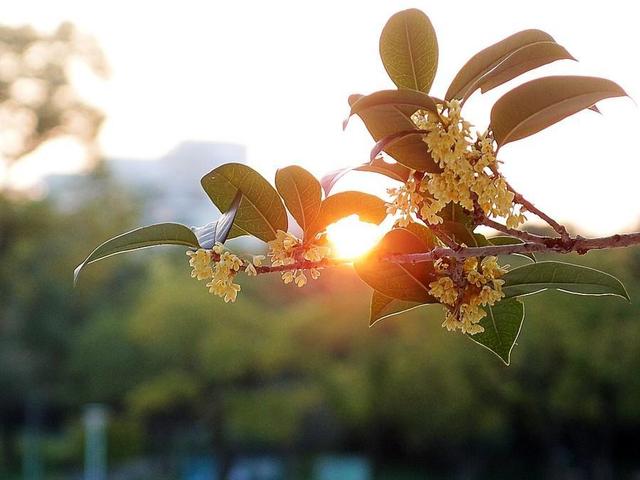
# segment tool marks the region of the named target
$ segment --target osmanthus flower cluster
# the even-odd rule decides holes
[[[472,335],[484,332],[484,327],[478,323],[488,314],[482,307],[492,306],[504,297],[502,286],[505,282],[499,278],[507,272],[506,268],[500,267],[497,262],[497,258],[493,256],[486,256],[480,261],[475,257],[469,257],[459,262],[453,259],[446,263],[441,259],[433,263],[440,277],[429,284],[429,293],[443,304],[447,310],[443,324],[450,332],[458,329],[465,333]],[[454,282],[456,268],[461,267],[461,274]]]
[[[223,298],[225,302],[235,302],[238,293],[241,289],[239,284],[234,283],[235,276],[240,270],[243,267],[244,263],[239,257],[232,253],[224,250],[224,246],[220,243],[216,243],[212,250],[199,249],[195,251],[187,251],[187,255],[190,257],[189,264],[192,268],[191,276],[200,280],[211,280],[205,285],[209,288],[209,292]],[[246,270],[248,274],[255,272],[254,264],[249,263]]]
[[[276,233],[276,239],[269,242],[269,257],[272,261],[272,266],[276,267],[280,266],[295,265],[301,258],[307,261],[316,263],[321,261],[326,258],[329,254],[330,249],[325,246],[313,245],[306,245],[299,239],[290,233],[279,230]],[[282,272],[281,277],[285,284],[293,282],[300,288],[307,284],[308,279],[305,270],[313,280],[319,279],[320,273],[318,268],[313,267],[308,269],[300,268],[295,268]]]
[[[471,134],[471,124],[462,118],[460,101],[453,99],[443,104],[437,104],[438,113],[419,111],[414,114],[412,119],[417,127],[427,132],[423,138],[434,161],[443,171],[438,173],[426,172],[417,189],[423,194],[423,201],[417,214],[429,224],[442,223],[443,219],[437,214],[447,205],[451,203],[457,204],[472,213],[476,204],[486,216],[505,217],[507,227],[516,228],[525,222],[526,218],[522,212],[522,207],[514,204],[514,193],[509,190],[505,181],[499,173],[493,141],[487,133],[476,135],[475,140]]]
[[[192,268],[191,277],[200,280],[210,280],[206,285],[211,293],[224,299],[225,303],[236,301],[237,295],[241,290],[241,286],[233,281],[241,270],[248,276],[257,276],[258,272],[256,267],[261,268],[266,257],[262,255],[252,255],[250,259],[244,260],[226,249],[222,243],[216,242],[211,250],[200,248],[196,250],[188,250],[189,264]],[[302,257],[305,261],[319,263],[328,256],[330,250],[327,246],[313,245],[305,245],[297,237],[290,233],[278,229],[275,239],[268,242],[269,248],[268,254],[272,267],[295,266]],[[282,279],[285,284],[294,283],[299,287],[306,285],[308,281],[307,273],[313,280],[319,279],[320,273],[318,268],[312,267],[307,269],[303,268],[295,268],[284,270],[281,274]]]
[[[393,15],[381,31],[380,54],[383,65],[397,88],[349,97],[349,118],[357,114],[375,140],[369,162],[331,172],[319,181],[302,167],[290,166],[277,170],[273,185],[251,167],[235,163],[223,164],[202,177],[201,185],[222,216],[202,228],[166,223],[140,228],[114,238],[97,247],[76,270],[75,278],[85,265],[118,253],[156,245],[180,245],[187,248],[193,278],[204,281],[210,292],[228,302],[235,302],[244,280],[260,274],[279,273],[283,282],[301,287],[318,278],[322,269],[351,262],[357,275],[372,288],[370,323],[425,305],[438,304],[444,308],[443,328],[460,332],[497,354],[507,365],[525,315],[521,297],[549,289],[578,294],[628,296],[624,286],[613,276],[590,268],[554,261],[537,262],[534,253],[545,252],[561,254],[640,244],[640,233],[588,239],[568,234],[567,229],[516,191],[501,174],[500,149],[505,145],[534,134],[581,110],[597,110],[596,103],[607,98],[627,95],[619,85],[602,78],[566,75],[537,78],[509,90],[492,105],[488,129],[480,134],[464,116],[465,102],[476,92],[486,92],[540,66],[573,57],[548,34],[539,30],[523,30],[475,54],[459,71],[442,97],[429,94],[438,64],[438,44],[432,24],[423,12],[411,8]],[[363,222],[379,224],[391,214],[395,223],[374,248],[358,258],[346,259],[334,255],[327,240],[327,227],[355,214]],[[388,200],[358,191],[331,192],[335,184],[350,171],[374,172],[389,178]],[[248,235],[265,243],[264,256],[230,251],[226,240]],[[523,230],[525,215],[540,217],[554,233],[543,237]],[[498,233],[487,237],[487,227]]]

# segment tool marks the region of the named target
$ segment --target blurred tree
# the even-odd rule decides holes
[[[326,272],[312,290],[294,298],[287,297],[288,286],[269,284],[260,278],[245,287],[246,302],[229,307],[202,293],[197,282],[175,282],[176,277],[189,275],[184,264],[155,258],[149,276],[128,319],[101,323],[101,338],[108,342],[99,350],[79,349],[72,356],[81,385],[92,388],[92,400],[115,401],[132,417],[144,422],[154,437],[155,450],[168,453],[178,439],[201,431],[201,443],[212,441],[216,451],[228,454],[256,449],[307,454],[314,451],[352,449],[369,452],[373,459],[427,462],[430,468],[470,476],[479,472],[522,471],[522,464],[533,460],[530,451],[546,452],[543,458],[554,468],[578,466],[590,471],[603,464],[630,460],[634,453],[613,447],[640,426],[640,405],[635,371],[640,367],[638,307],[614,301],[583,300],[577,308],[574,296],[563,294],[531,300],[537,322],[524,324],[527,331],[517,346],[519,355],[509,369],[464,340],[442,332],[440,311],[427,307],[387,319],[369,330],[355,320],[366,307],[362,286],[337,272]],[[637,252],[620,250],[608,255],[593,255],[581,262],[605,265],[625,281],[631,294],[640,294],[640,281],[627,266],[639,263]],[[108,351],[116,352],[112,370],[100,368]],[[573,456],[560,467],[554,459],[567,450]],[[113,383],[124,387],[114,396]],[[126,364],[136,364],[134,371],[126,372]],[[531,467],[545,468],[545,460]]]
[[[109,264],[106,269],[96,269],[84,278],[87,286],[82,285],[74,291],[71,273],[79,260],[77,253],[86,241],[96,241],[108,232],[129,227],[137,217],[127,198],[104,178],[93,178],[93,192],[104,192],[85,204],[78,211],[64,214],[57,211],[46,201],[33,202],[0,197],[0,365],[0,425],[0,446],[5,448],[3,457],[10,463],[16,463],[16,453],[11,451],[15,435],[23,423],[25,402],[35,400],[37,408],[43,409],[46,421],[56,422],[64,417],[68,408],[77,406],[80,402],[74,390],[73,378],[64,367],[68,353],[75,341],[77,329],[110,312],[114,301],[126,305],[136,294],[136,279],[144,273],[138,263],[121,264],[123,272],[116,272]],[[96,291],[87,290],[90,283]]]
[[[83,143],[87,148],[90,158],[95,161],[98,157],[94,142],[103,118],[102,113],[85,102],[79,95],[72,81],[72,71],[82,65],[101,76],[105,76],[107,72],[104,58],[100,50],[92,39],[82,35],[69,23],[63,23],[51,34],[40,33],[30,27],[14,27],[0,26],[0,140],[0,161],[10,165],[35,150],[48,140],[65,136],[69,136]]]

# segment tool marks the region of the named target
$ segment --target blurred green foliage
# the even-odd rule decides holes
[[[112,459],[125,459],[144,453],[172,453],[178,444],[197,444],[201,450],[222,452],[277,451],[307,453],[331,450],[365,451],[381,463],[394,460],[444,469],[470,468],[488,471],[534,461],[533,450],[545,463],[590,464],[603,459],[611,463],[634,462],[630,440],[637,440],[640,423],[640,327],[637,303],[550,293],[526,298],[527,316],[511,367],[505,367],[496,357],[461,336],[444,331],[437,305],[389,318],[368,329],[368,291],[347,268],[324,272],[319,281],[302,289],[283,285],[275,275],[243,281],[243,295],[236,304],[225,304],[208,294],[204,285],[190,278],[186,257],[180,247],[113,258],[89,267],[76,290],[72,288],[72,272],[90,244],[135,224],[136,215],[126,198],[108,179],[98,175],[92,181],[104,193],[75,213],[60,213],[44,201],[34,203],[3,200],[0,210],[0,328],[2,448],[4,466],[17,463],[26,401],[36,398],[42,406],[47,434],[44,451],[49,466],[79,465],[82,450],[81,411],[86,402],[102,402],[110,406]],[[640,251],[628,249],[599,253],[569,260],[605,269],[622,278],[634,300],[640,297]]]

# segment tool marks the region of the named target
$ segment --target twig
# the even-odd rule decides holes
[[[544,221],[557,233],[565,240],[569,239],[570,235],[566,227],[555,220],[544,212],[540,210],[515,189],[504,179],[507,189],[514,194],[514,202],[518,203],[524,207],[526,211],[528,211],[534,214]],[[498,175],[497,170],[493,169],[494,174]]]
[[[545,244],[545,241],[549,239],[549,237],[544,237],[529,233],[529,232],[513,229],[507,227],[486,217],[479,219],[479,223],[511,236],[518,238],[526,242]]]

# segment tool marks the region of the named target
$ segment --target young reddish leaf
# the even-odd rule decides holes
[[[510,363],[510,355],[521,330],[524,318],[524,307],[522,303],[516,299],[507,299],[499,301],[496,305],[484,307],[488,314],[480,321],[480,325],[484,328],[484,332],[471,335],[466,335],[473,341],[483,346],[497,355],[508,366]]]
[[[308,232],[309,236],[322,231],[328,226],[343,218],[353,215],[358,215],[361,221],[378,224],[382,222],[387,216],[386,205],[384,201],[378,197],[370,194],[356,191],[345,191],[328,197],[322,201],[320,211],[316,220]]]
[[[385,318],[403,313],[424,305],[428,305],[428,303],[421,303],[398,300],[384,295],[376,290],[373,290],[370,305],[370,318],[369,325],[370,327],[379,321]]]
[[[371,108],[383,106],[396,106],[415,107],[414,112],[418,110],[426,110],[438,114],[436,103],[433,98],[421,92],[412,90],[382,90],[366,96],[362,96],[352,103],[349,117],[343,121],[343,129],[346,128],[349,120],[354,114],[358,114]]]
[[[477,81],[494,68],[514,52],[527,45],[534,43],[548,41],[552,42],[555,40],[548,34],[539,30],[532,29],[519,32],[506,38],[499,42],[488,47],[474,55],[471,59],[467,61],[457,74],[451,83],[445,96],[445,100],[460,99],[470,96],[469,89],[473,88]]]
[[[264,241],[269,241],[275,238],[277,230],[287,231],[288,222],[285,208],[277,191],[258,173],[246,165],[235,163],[227,163],[213,170],[204,176],[201,181],[202,187],[219,210],[224,213],[229,210],[238,191],[242,192],[242,198],[232,227],[229,233],[229,238],[245,235],[252,235]]]
[[[492,70],[485,75],[478,81],[476,85],[465,94],[465,100],[478,88],[484,93],[511,80],[524,73],[544,65],[560,60],[566,59],[575,61],[575,58],[562,46],[552,41],[545,41],[529,44],[524,46],[514,52]]]
[[[328,197],[331,190],[340,179],[350,171],[362,171],[382,174],[390,178],[405,183],[409,177],[411,170],[397,162],[389,163],[380,157],[376,157],[371,161],[355,167],[349,167],[333,171],[325,175],[320,182],[325,193]]]
[[[308,230],[315,221],[319,213],[322,199],[322,193],[320,184],[314,176],[306,170],[298,166],[290,166],[277,170],[275,180],[276,189],[283,199],[287,208],[304,232]]]
[[[625,91],[618,85],[610,80],[594,77],[570,76],[551,76],[533,80],[517,87],[504,95],[495,103],[491,111],[491,121],[490,125],[499,148],[506,144],[534,134],[581,110],[585,109],[606,98],[625,96]]]
[[[412,89],[428,93],[433,82],[437,68],[438,60],[438,45],[435,31],[428,17],[422,11],[415,9],[409,9],[397,13],[390,18],[383,29],[380,39],[380,55],[385,68],[392,81],[400,88]]]
[[[402,264],[378,260],[381,256],[393,254],[401,254],[425,252],[431,249],[419,237],[407,230],[401,228],[392,230],[386,234],[378,245],[367,255],[355,262],[354,266],[357,273],[364,282],[384,295],[399,300],[423,303],[435,302],[435,300],[429,293],[429,283],[434,280],[435,276],[432,262],[423,262],[412,264]]]
[[[416,107],[397,105],[383,105],[366,109],[358,114],[376,142],[389,135],[405,130],[416,129],[415,125],[411,119],[411,115],[417,111]],[[437,173],[442,170],[435,164],[429,152],[426,144],[417,136],[410,136],[387,148],[386,153],[399,163],[414,170]],[[352,95],[348,98],[351,106],[362,96]]]

